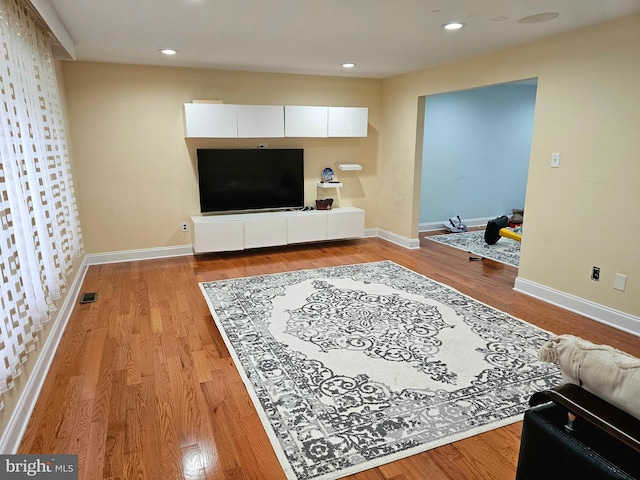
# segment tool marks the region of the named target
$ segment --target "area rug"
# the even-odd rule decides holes
[[[509,265],[519,267],[520,251],[520,242],[507,238],[500,238],[496,244],[492,245],[488,245],[484,240],[484,230],[460,233],[452,233],[440,235],[426,236],[423,238],[448,245],[465,251],[471,253],[476,256],[487,258]]]
[[[538,351],[551,334],[508,315],[390,261],[385,261],[200,283],[200,287],[220,331],[239,370],[288,479],[336,479],[520,420],[532,393],[561,384],[557,365],[538,362]]]

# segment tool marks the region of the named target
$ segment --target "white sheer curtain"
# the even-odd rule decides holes
[[[0,328],[0,409],[3,405],[2,393],[13,387],[13,379],[20,374],[20,366],[35,347],[39,332],[55,309],[53,301],[65,291],[65,280],[72,267],[73,258],[82,253],[82,243],[70,170],[58,90],[48,34],[27,5],[18,0],[0,0],[0,202],[0,305],[2,309]]]

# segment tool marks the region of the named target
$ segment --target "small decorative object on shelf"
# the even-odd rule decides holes
[[[333,180],[334,178],[334,171],[330,168],[326,167],[322,172],[322,181],[325,182],[329,182]]]
[[[316,202],[316,210],[331,210],[333,202],[333,198],[329,198],[327,199],[317,199]]]

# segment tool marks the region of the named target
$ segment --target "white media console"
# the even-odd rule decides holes
[[[340,207],[329,210],[294,211],[266,212],[191,216],[192,241],[195,254],[203,253],[241,250],[245,249],[301,243],[364,237],[364,210],[354,207]]]

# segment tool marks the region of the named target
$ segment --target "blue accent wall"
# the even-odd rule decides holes
[[[512,208],[524,208],[524,203],[532,135],[536,91],[537,85],[527,84],[508,84],[430,96],[426,97],[422,168],[420,211],[420,223],[442,222],[455,215],[459,215],[464,219],[495,217],[504,214],[510,214]]]

